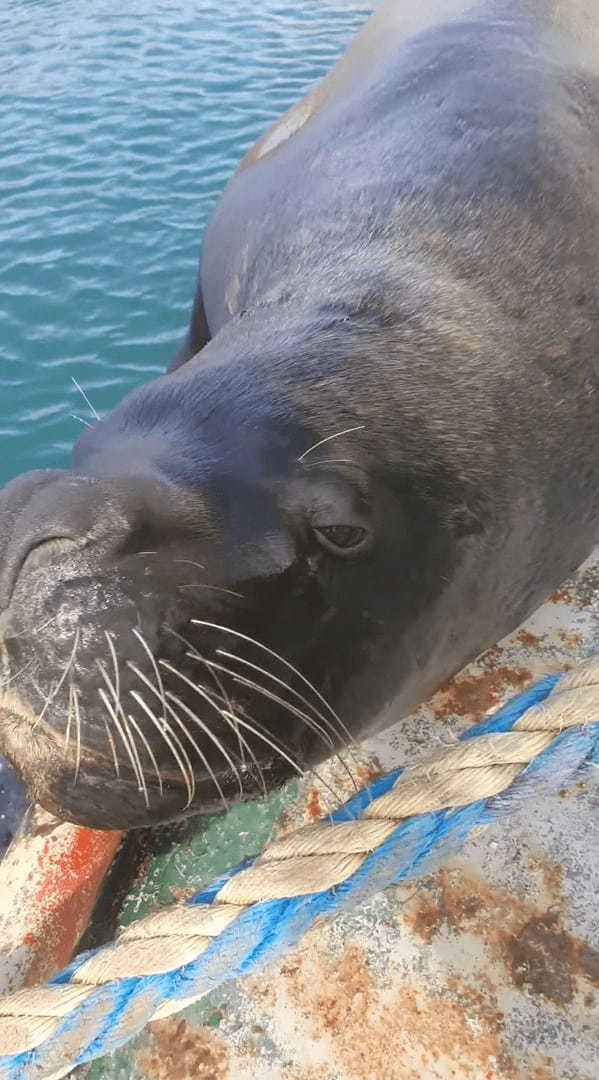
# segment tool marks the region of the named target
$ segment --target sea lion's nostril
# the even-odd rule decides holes
[[[23,560],[19,572],[20,573],[26,568],[30,570],[54,561],[60,558],[67,552],[79,547],[79,543],[67,537],[51,537],[43,540],[32,547],[28,552]]]

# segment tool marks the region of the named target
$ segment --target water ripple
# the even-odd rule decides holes
[[[0,483],[26,469],[62,466],[81,427],[70,413],[81,413],[70,377],[91,388],[98,411],[109,409],[127,390],[163,370],[182,337],[191,304],[201,230],[228,175],[265,126],[324,74],[366,15],[366,7],[337,0],[299,0],[290,8],[269,0],[230,0],[222,6],[207,0],[131,0],[127,5],[109,0],[4,0],[0,12],[0,146],[0,182],[3,194],[0,240],[2,255],[0,318]]]

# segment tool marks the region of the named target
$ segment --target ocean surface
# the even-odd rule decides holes
[[[0,0],[0,485],[27,469],[68,466],[71,446],[91,414],[87,400],[102,415],[129,390],[163,371],[184,336],[192,302],[202,230],[222,188],[249,145],[316,80],[324,75],[368,13],[368,6],[341,0],[299,0],[288,6],[260,0],[126,0]],[[0,853],[23,809],[23,795],[0,758]]]
[[[129,389],[162,372],[182,339],[191,307],[202,229],[223,186],[248,146],[329,67],[366,16],[368,8],[332,0],[299,0],[285,7],[266,0],[127,0],[1,0],[0,11],[0,485],[26,469],[67,466],[71,446],[91,412],[72,379],[83,388],[97,412],[109,410]]]

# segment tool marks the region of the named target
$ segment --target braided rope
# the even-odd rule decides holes
[[[488,823],[520,799],[543,789],[557,789],[599,759],[599,659],[564,675],[547,678],[423,763],[385,775],[325,821],[302,827],[269,845],[258,859],[233,870],[185,904],[175,904],[142,919],[121,932],[113,944],[79,957],[47,986],[19,990],[0,1002],[0,1080],[58,1079],[77,1065],[108,1053],[134,1036],[149,1020],[164,1017],[187,1006],[224,981],[262,967],[299,939],[316,918],[372,895],[385,886],[421,874],[459,847],[473,827]]]

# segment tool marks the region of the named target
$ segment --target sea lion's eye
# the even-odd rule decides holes
[[[349,525],[332,525],[314,528],[317,538],[326,549],[335,553],[350,553],[362,545],[367,535],[367,530],[359,526]]]

